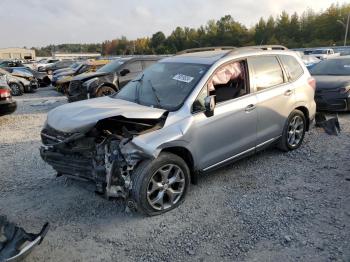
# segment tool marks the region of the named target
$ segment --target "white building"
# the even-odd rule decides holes
[[[0,49],[0,59],[29,59],[29,60],[37,58],[36,57],[35,50],[22,48],[2,48],[4,49]]]
[[[86,58],[96,58],[101,56],[101,54],[99,53],[58,53],[58,52],[53,54],[53,57],[59,59],[69,59]]]

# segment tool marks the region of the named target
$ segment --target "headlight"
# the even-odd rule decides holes
[[[345,94],[349,92],[350,90],[350,86],[348,86],[340,88],[340,93]],[[350,97],[350,94],[349,95]]]

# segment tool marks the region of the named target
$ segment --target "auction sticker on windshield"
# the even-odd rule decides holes
[[[183,82],[188,83],[189,83],[195,78],[193,77],[181,74],[176,74],[172,79]]]

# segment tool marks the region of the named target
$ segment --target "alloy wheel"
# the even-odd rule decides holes
[[[148,184],[147,191],[147,199],[149,204],[153,209],[158,210],[165,210],[170,208],[174,205],[180,200],[183,195],[185,191],[185,176],[181,168],[174,164],[167,164],[158,169],[151,177]]]
[[[295,115],[289,123],[288,127],[287,140],[288,144],[292,147],[296,147],[300,142],[302,140],[304,131],[304,122],[301,116],[297,115]]]

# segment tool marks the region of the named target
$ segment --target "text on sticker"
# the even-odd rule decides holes
[[[183,82],[188,83],[189,83],[194,79],[193,77],[181,74],[176,74],[172,79]]]

